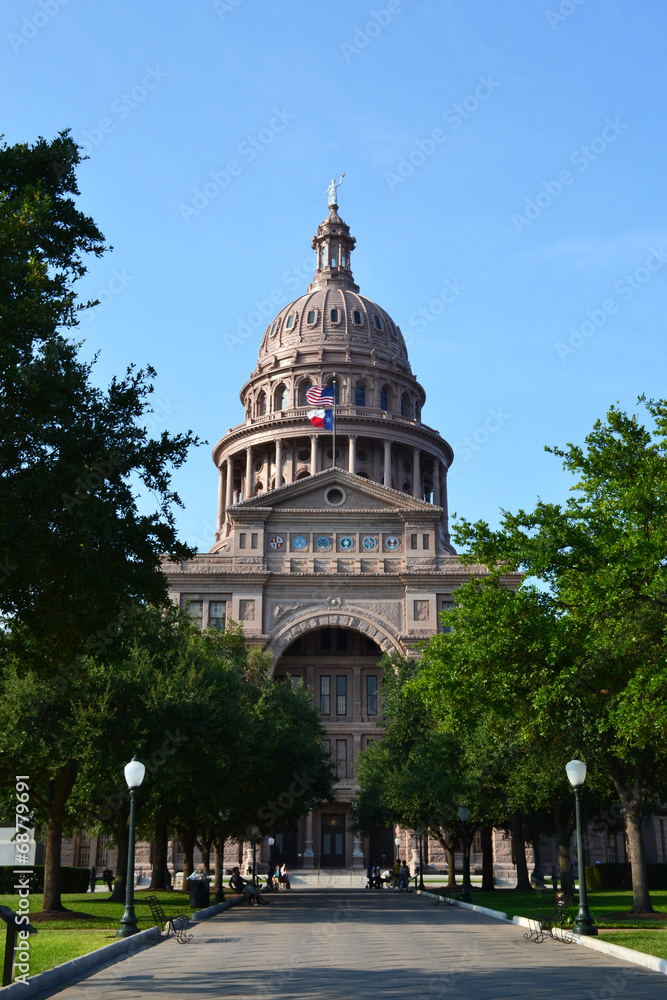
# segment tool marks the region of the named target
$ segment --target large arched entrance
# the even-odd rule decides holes
[[[311,692],[314,705],[319,709],[326,736],[324,740],[335,778],[336,801],[312,812],[299,826],[298,837],[298,863],[304,867],[340,868],[368,864],[369,845],[350,831],[350,808],[357,791],[356,768],[359,754],[382,735],[378,727],[380,705],[381,675],[379,664],[383,651],[378,642],[365,631],[337,624],[324,624],[299,633],[284,649],[274,667],[274,677],[287,683],[302,684]]]

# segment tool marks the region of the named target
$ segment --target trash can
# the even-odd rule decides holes
[[[194,908],[201,909],[208,907],[210,904],[210,881],[205,877],[204,879],[189,879],[189,905]]]

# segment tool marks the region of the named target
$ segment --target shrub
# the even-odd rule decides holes
[[[33,873],[27,876],[23,873],[15,874],[20,871],[21,866],[0,866],[0,894],[17,894],[18,879],[29,879],[30,893],[42,893],[44,889],[44,865],[34,865],[26,867],[26,871]],[[90,878],[89,869],[67,866],[61,866],[61,892],[66,893],[84,893],[88,887]]]
[[[593,890],[609,891],[632,890],[631,864],[627,863],[603,863],[590,866],[586,866],[586,880],[588,889]],[[667,890],[667,863],[648,863],[647,868],[648,886],[650,891]]]

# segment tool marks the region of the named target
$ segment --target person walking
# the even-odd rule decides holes
[[[399,891],[408,891],[410,878],[410,870],[405,861],[401,861],[399,869]]]
[[[289,890],[291,887],[288,870],[285,862],[280,869],[280,884],[285,888]]]
[[[93,865],[90,869],[90,891],[94,893],[96,890],[96,881],[97,875],[95,866]]]

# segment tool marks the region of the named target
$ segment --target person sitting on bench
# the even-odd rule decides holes
[[[255,885],[245,880],[240,874],[240,868],[236,865],[232,870],[232,875],[229,881],[229,886],[236,892],[243,895],[246,900],[250,900],[257,897],[258,890]]]

